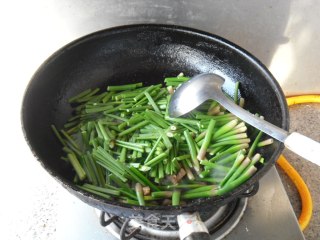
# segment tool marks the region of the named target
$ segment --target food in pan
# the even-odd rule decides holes
[[[176,118],[170,118],[167,112],[170,96],[178,86],[190,78],[181,75],[164,79],[165,88],[161,84],[148,86],[138,83],[115,86],[109,86],[105,89],[89,89],[69,99],[75,113],[59,131],[55,125],[51,126],[58,139],[62,144],[65,155],[61,157],[73,167],[75,174],[74,180],[79,188],[104,198],[134,205],[182,205],[193,199],[223,195],[245,182],[256,172],[259,164],[263,164],[264,159],[259,152],[259,148],[273,143],[272,139],[262,140],[262,132],[252,129],[226,110],[215,101],[207,101],[184,117]],[[239,97],[239,83],[236,83],[233,98],[236,103],[243,106],[245,100]]]

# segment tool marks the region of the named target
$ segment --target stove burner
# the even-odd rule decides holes
[[[145,219],[140,218],[139,215],[134,216],[131,218],[122,218],[97,210],[97,212],[101,214],[101,225],[104,226],[107,231],[112,233],[117,238],[122,240],[135,239],[145,240],[150,239],[161,239],[172,240],[179,239],[178,225],[175,216],[167,215],[161,216],[151,215]],[[247,198],[241,198],[233,201],[217,210],[213,210],[213,212],[205,213],[200,213],[201,218],[204,222],[210,233],[212,239],[218,240],[227,236],[235,227],[239,222],[247,206]]]

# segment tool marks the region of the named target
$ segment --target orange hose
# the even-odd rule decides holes
[[[311,219],[312,215],[313,204],[310,192],[307,186],[304,181],[299,174],[286,159],[282,154],[278,159],[277,163],[286,173],[292,181],[296,187],[300,195],[302,207],[301,212],[299,218],[299,223],[301,230],[304,230],[308,225]]]
[[[287,98],[287,102],[288,106],[294,105],[296,104],[307,103],[311,103],[320,102],[320,95],[303,95],[301,96],[289,97]]]
[[[295,185],[300,195],[302,207],[300,216],[298,221],[301,229],[304,230],[308,225],[311,219],[312,215],[313,203],[311,195],[309,190],[307,186],[304,181],[299,174],[290,164],[282,154],[277,161],[279,166],[283,169]],[[289,107],[296,104],[307,103],[316,103],[314,102],[320,103],[320,95],[301,95],[303,96],[287,97],[287,103]]]

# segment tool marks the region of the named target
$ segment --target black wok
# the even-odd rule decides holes
[[[178,75],[181,71],[186,75],[191,76],[205,72],[211,72],[219,74],[228,81],[241,81],[241,94],[246,100],[246,108],[253,112],[257,112],[263,115],[267,121],[288,130],[288,110],[282,90],[272,75],[261,62],[244,50],[232,43],[218,36],[193,29],[175,26],[157,25],[130,25],[103,30],[78,39],[60,49],[44,62],[33,76],[26,90],[22,107],[22,124],[25,137],[33,153],[45,169],[61,184],[71,193],[90,205],[102,210],[121,216],[129,217],[138,213],[146,216],[150,214],[178,214],[185,212],[210,209],[221,206],[240,196],[257,182],[274,164],[283,148],[283,144],[276,142],[271,146],[261,151],[267,161],[249,181],[223,196],[203,199],[193,201],[182,207],[161,206],[153,207],[132,206],[107,200],[83,191],[75,186],[72,181],[73,172],[70,166],[60,159],[62,152],[61,147],[51,130],[50,123],[61,127],[71,115],[71,108],[67,101],[68,98],[90,87],[99,87],[104,88],[110,84],[123,84],[141,81],[147,84],[153,84],[161,82],[164,77]]]

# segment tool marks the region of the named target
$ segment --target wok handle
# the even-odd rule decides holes
[[[203,222],[202,221],[198,212],[193,212],[195,213],[183,213],[177,216],[178,226],[179,224],[179,235],[181,240],[200,240],[198,239],[205,240],[210,240],[210,236],[207,228]]]
[[[317,142],[307,137],[296,132],[292,132],[285,140],[284,143],[286,147],[295,153],[317,165],[320,166],[320,143]]]

